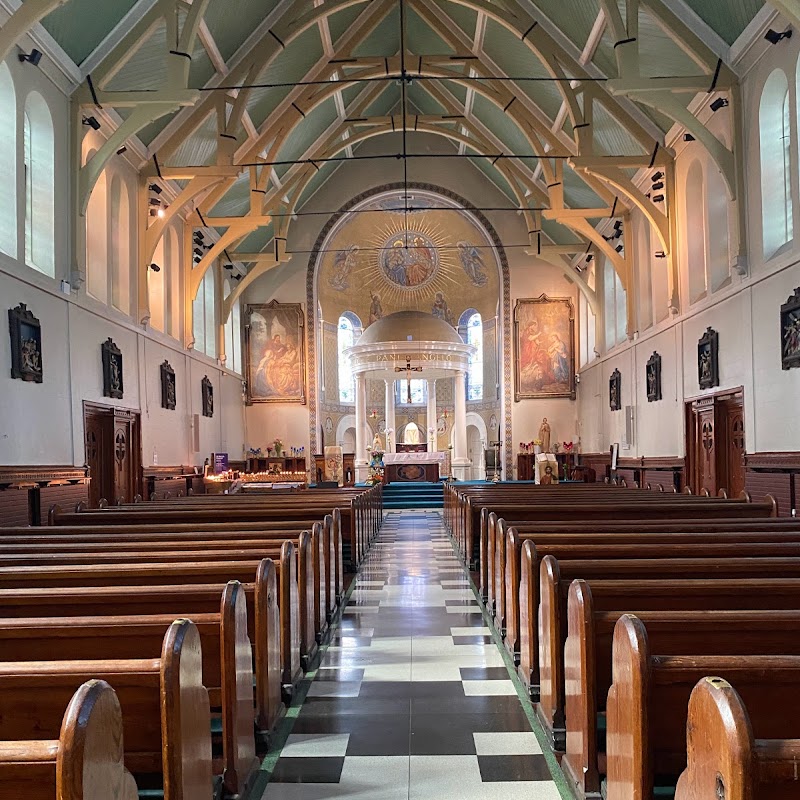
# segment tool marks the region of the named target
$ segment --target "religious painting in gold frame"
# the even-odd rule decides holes
[[[301,304],[284,304],[274,300],[269,303],[247,305],[245,309],[245,324],[247,387],[247,403],[305,403],[305,320]]]
[[[575,400],[574,339],[574,314],[572,301],[568,298],[550,298],[544,294],[537,298],[517,300],[514,310],[514,358],[515,400],[566,397]]]

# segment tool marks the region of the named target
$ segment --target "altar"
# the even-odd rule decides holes
[[[411,452],[385,453],[383,458],[385,467],[385,483],[413,481],[438,482],[441,472],[447,473],[446,467],[447,453],[443,452],[432,452],[419,451]]]

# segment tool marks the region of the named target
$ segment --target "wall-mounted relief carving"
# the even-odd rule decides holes
[[[11,344],[11,378],[40,383],[43,379],[43,366],[40,322],[27,307],[25,303],[20,303],[17,307],[9,310],[9,328]]]
[[[709,326],[698,342],[698,380],[700,389],[708,389],[719,385],[719,340],[718,333]]]
[[[800,367],[800,288],[799,286],[781,307],[780,312],[781,346],[781,354],[782,366],[784,370]]]
[[[123,360],[122,352],[110,337],[101,345],[101,353],[103,373],[103,396],[119,399],[123,398],[124,391]]]
[[[617,411],[621,409],[621,374],[619,370],[615,369],[610,378],[609,383],[609,406],[612,411]]]
[[[214,411],[213,385],[207,375],[201,380],[202,412],[203,416],[208,417],[213,417]]]
[[[661,355],[654,351],[646,365],[646,376],[647,396],[648,402],[656,402],[662,400]]]
[[[175,410],[176,406],[176,380],[175,371],[166,359],[160,366],[161,398],[161,404],[162,408],[170,410]]]

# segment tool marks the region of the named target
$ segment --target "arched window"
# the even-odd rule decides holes
[[[241,374],[242,370],[241,355],[241,329],[240,298],[237,298],[233,305],[229,316],[225,324],[226,360],[226,367],[231,370]],[[224,292],[226,299],[231,291],[231,283],[227,279],[224,284]]]
[[[111,294],[112,305],[126,315],[130,312],[130,251],[132,232],[128,186],[118,174],[112,178],[111,189],[110,230]]]
[[[55,277],[54,240],[54,133],[51,115],[45,100],[36,92],[31,92],[26,99],[23,125],[24,145],[23,149],[25,173],[25,260],[28,265],[50,276]]]
[[[637,249],[636,247],[637,256],[635,267],[638,279],[638,330],[643,331],[651,327],[653,323],[652,281],[651,266],[651,247],[650,224],[649,219],[642,214],[636,214],[634,227]]]
[[[360,318],[352,312],[346,311],[339,318],[337,326],[338,377],[339,397],[339,402],[350,404],[355,403],[355,376],[352,370],[351,360],[343,351],[355,344],[362,331],[362,324]]]
[[[466,343],[477,348],[475,353],[470,356],[467,374],[467,400],[481,400],[483,396],[483,327],[482,318],[479,312],[475,311],[468,318],[466,322]]]
[[[108,303],[108,217],[107,213],[108,197],[106,172],[102,171],[91,194],[87,208],[85,219],[86,243],[86,284],[88,294],[103,303]],[[90,151],[87,158],[91,158],[94,151]]]
[[[760,153],[761,169],[762,237],[764,259],[770,258],[786,243],[792,239],[791,150],[791,123],[789,90],[787,77],[782,70],[776,68],[767,79],[762,93],[759,110]]]
[[[5,63],[0,63],[0,107],[6,111],[0,116],[0,186],[8,188],[0,193],[0,250],[10,256],[17,258],[16,168],[17,156],[16,126],[17,122],[15,88],[9,69]]]
[[[157,246],[153,256],[153,265],[159,269],[148,267],[147,274],[148,296],[148,302],[150,314],[150,326],[157,331],[165,332],[165,287],[167,263],[165,255],[166,247],[165,243],[166,237],[162,237]]]
[[[182,300],[180,275],[181,277],[181,254],[179,237],[174,225],[170,225],[165,231],[163,239],[165,244],[163,257],[165,302],[165,319],[164,332],[175,338],[181,338],[181,316]]]
[[[206,272],[193,302],[193,333],[195,341],[194,349],[213,358],[217,356],[216,339],[216,318],[215,275],[214,268],[210,267]]]
[[[627,335],[627,295],[612,263],[607,259],[603,259],[603,290],[605,323],[606,351],[625,341]]]
[[[721,174],[714,164],[711,164],[707,172],[706,206],[707,218],[707,239],[708,243],[707,264],[707,285],[713,293],[727,283],[730,276],[728,213],[728,195],[726,186]]]
[[[706,291],[706,221],[705,184],[702,164],[696,159],[689,168],[686,179],[685,206],[686,251],[688,278],[689,300],[692,304],[702,298]]]

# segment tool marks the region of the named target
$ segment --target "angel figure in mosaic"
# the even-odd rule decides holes
[[[463,269],[473,285],[480,287],[485,286],[488,280],[486,272],[486,266],[477,247],[465,241],[460,241],[457,245],[459,251],[459,255]]]

